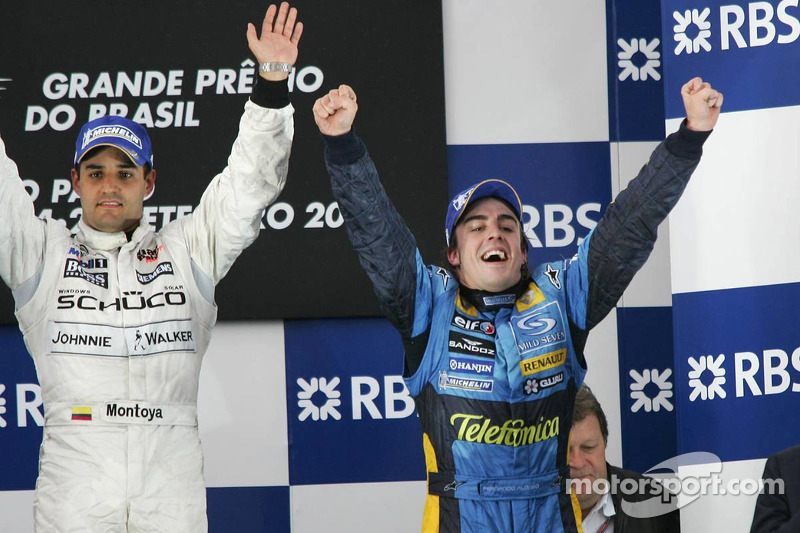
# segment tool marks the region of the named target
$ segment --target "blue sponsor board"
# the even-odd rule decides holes
[[[663,49],[661,38],[661,2],[657,0],[607,0],[607,32],[609,116],[609,137],[610,141],[661,141],[664,135]]]
[[[790,430],[800,406],[800,283],[787,284],[673,295],[675,335],[679,433],[679,452],[707,451],[715,453],[724,461],[744,460],[763,457],[798,443],[797,432]]]
[[[672,309],[668,307],[649,307],[645,308],[617,308],[617,316],[621,410],[621,429],[623,464],[625,468],[644,473],[657,464],[677,455],[676,400],[673,347]],[[610,438],[618,438],[615,429],[610,428]],[[591,359],[588,366],[591,373]]]
[[[426,476],[422,447],[422,436],[413,402],[401,381],[403,366],[403,348],[399,335],[386,319],[338,319],[334,320],[289,320],[285,322],[285,331],[290,485],[421,480]]]
[[[662,4],[662,30],[664,45],[666,118],[681,117],[685,115],[679,88],[692,77],[700,76],[721,90],[725,96],[724,110],[728,112],[787,106],[800,104],[800,93],[796,89],[800,80],[800,8],[795,0],[777,0],[750,2],[739,0],[665,0]]]
[[[235,487],[207,488],[207,502],[209,529],[209,533],[225,533],[233,531],[262,532],[287,533],[291,531],[290,518],[290,490],[288,486],[281,487]]]
[[[34,364],[24,345],[21,332],[16,326],[0,326],[0,390],[0,450],[4,450],[0,457],[0,490],[33,490],[37,476],[39,447],[42,439],[42,429],[31,414],[31,410],[37,410],[41,416],[43,412],[39,399],[39,389]]]
[[[532,265],[571,257],[577,250],[578,242],[584,238],[600,219],[611,196],[610,150],[607,142],[580,143],[461,145],[448,147],[449,193],[451,198],[474,183],[491,178],[499,178],[512,184],[520,195],[525,211],[522,218],[530,245],[529,259]]]

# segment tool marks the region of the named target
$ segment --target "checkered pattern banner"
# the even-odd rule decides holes
[[[427,239],[423,252],[428,263],[440,262],[446,197],[481,179],[500,178],[511,182],[521,194],[532,263],[570,257],[616,195],[638,171],[658,142],[675,129],[684,113],[678,92],[682,83],[699,74],[725,92],[724,112],[684,198],[660,230],[656,249],[615,310],[591,334],[586,349],[588,380],[609,418],[608,461],[641,472],[681,453],[704,450],[719,455],[730,475],[760,475],[760,458],[793,442],[784,417],[795,410],[800,382],[798,307],[800,229],[792,222],[800,172],[795,156],[800,118],[795,83],[800,10],[788,1],[623,0],[562,2],[446,0],[442,1],[447,176],[417,160],[402,144],[428,123],[421,116],[406,135],[393,129],[390,115],[427,98],[419,89],[440,73],[424,68],[404,71],[396,83],[405,97],[380,105],[381,74],[393,65],[366,61],[357,53],[336,56],[340,74],[298,100],[297,123],[310,122],[310,102],[319,94],[362,73],[377,82],[359,96],[359,133],[369,144],[391,196],[417,189],[407,179],[419,179],[441,187],[435,207],[403,201],[397,207],[415,233]],[[426,489],[422,439],[412,399],[402,382],[402,342],[383,317],[349,318],[320,310],[312,319],[289,315],[247,322],[221,321],[215,329],[201,376],[199,410],[211,530],[288,532],[419,531]],[[10,324],[0,330],[0,531],[29,531],[43,409],[35,371],[17,329]],[[703,498],[682,510],[683,531],[706,531],[714,515],[713,530],[748,531],[753,497],[727,500]],[[301,302],[329,310],[348,297],[324,286]],[[297,138],[292,159],[321,160],[321,142]],[[371,36],[390,48],[405,45],[358,32],[337,37],[363,49]],[[315,41],[311,24],[304,47],[337,47],[337,40]],[[352,259],[353,279],[366,283],[344,241],[336,245]],[[345,15],[340,11],[316,18],[316,25]],[[280,278],[268,282],[290,286],[304,281]],[[326,265],[314,262],[316,275],[324,280]],[[405,39],[416,39],[414,24],[406,26]],[[9,84],[0,78],[0,106]],[[343,228],[327,228],[335,238],[344,238]],[[292,175],[297,184],[313,177]]]

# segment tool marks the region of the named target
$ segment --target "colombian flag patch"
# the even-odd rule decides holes
[[[91,421],[92,419],[92,407],[72,407],[72,420]]]

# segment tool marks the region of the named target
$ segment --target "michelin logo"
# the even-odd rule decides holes
[[[140,150],[142,147],[142,142],[140,138],[127,128],[122,126],[101,126],[87,131],[84,135],[81,148],[84,148],[97,137],[119,137],[138,147]]]
[[[717,42],[711,38],[717,33],[719,50],[739,49],[766,46],[772,44],[790,44],[800,39],[800,21],[798,17],[798,0],[781,0],[775,7],[771,2],[761,1],[749,3],[745,6],[733,5],[719,5],[719,11],[713,17],[709,7],[673,12],[674,25],[675,55],[698,53],[702,51],[710,52]],[[718,23],[716,33],[713,26]]]
[[[446,390],[450,388],[482,392],[493,392],[493,380],[477,379],[463,378],[449,375],[445,372],[441,371],[439,375],[439,386],[440,390]]]

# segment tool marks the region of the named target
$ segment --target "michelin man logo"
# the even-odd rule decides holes
[[[3,396],[6,388],[4,384],[0,384],[0,428],[4,428],[8,425],[6,421],[2,415],[5,415],[7,411],[6,404],[6,400]]]
[[[677,43],[674,54],[679,55],[683,52],[690,54],[699,52],[701,48],[706,51],[710,51],[712,47],[708,40],[711,35],[711,22],[706,20],[710,12],[710,8],[706,7],[701,13],[698,9],[686,10],[682,14],[677,11],[673,12],[673,17],[677,23],[673,28],[674,32],[674,38]],[[697,35],[692,39],[689,35],[688,31],[691,23],[697,27]]]
[[[672,374],[672,369],[666,369],[660,372],[656,369],[644,369],[640,375],[636,370],[630,370],[629,374],[633,381],[630,387],[631,391],[630,396],[635,401],[630,410],[635,413],[644,408],[644,412],[658,412],[662,407],[667,411],[673,411],[673,405],[669,400],[673,395],[673,384],[669,379]],[[658,387],[658,391],[654,398],[650,398],[645,392],[645,387],[649,384],[653,384]]]
[[[715,359],[712,355],[700,356],[698,361],[689,356],[688,362],[692,369],[688,372],[689,384],[692,389],[689,400],[694,402],[698,397],[702,400],[710,400],[718,396],[721,398],[726,398],[726,392],[721,386],[726,383],[725,370],[722,365],[725,359],[724,354],[720,354]],[[699,378],[708,370],[713,376],[712,382],[707,386]]]
[[[645,81],[649,78],[657,81],[661,79],[661,76],[657,69],[660,65],[660,52],[656,50],[661,41],[656,38],[652,39],[649,44],[644,38],[634,39],[629,42],[624,39],[618,39],[618,45],[621,50],[618,54],[619,61],[618,65],[622,70],[618,77],[619,81],[623,81],[629,78],[633,81]],[[633,58],[638,52],[644,55],[646,62],[640,68],[633,62]]]
[[[321,420],[327,420],[329,416],[337,420],[341,420],[341,415],[337,409],[341,404],[340,397],[342,393],[336,389],[340,382],[339,377],[334,377],[330,382],[325,378],[318,378],[314,377],[308,382],[302,378],[298,378],[297,382],[301,389],[297,394],[298,400],[298,406],[303,409],[298,416],[299,421],[304,421],[310,416],[314,421]],[[323,393],[326,399],[324,404],[319,407],[315,404],[312,398],[318,392]]]

